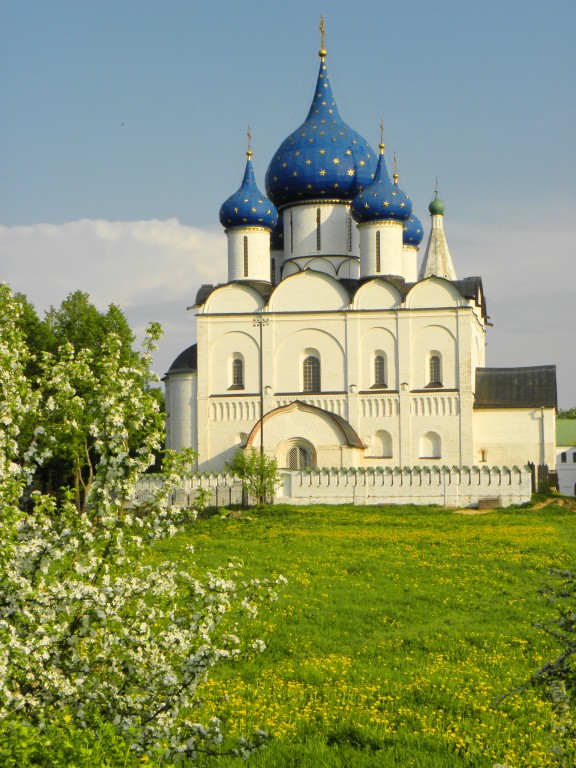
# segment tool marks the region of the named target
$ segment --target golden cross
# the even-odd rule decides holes
[[[380,144],[383,144],[384,142],[384,122],[382,117],[380,120]]]
[[[323,14],[321,14],[319,27],[321,34],[321,49],[324,50],[325,46],[325,31],[324,18]]]
[[[251,152],[251,140],[252,136],[250,126],[249,125],[247,131],[248,147],[247,152],[250,156]]]

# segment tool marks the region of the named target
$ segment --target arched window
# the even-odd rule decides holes
[[[428,432],[420,438],[419,449],[419,457],[427,459],[436,459],[441,458],[441,440],[439,435],[434,432]]]
[[[567,456],[566,452],[562,452],[561,455],[561,463],[566,463],[567,461]]]
[[[380,274],[381,268],[381,255],[380,234],[379,230],[376,234],[376,272]]]
[[[430,354],[429,361],[429,380],[428,387],[442,387],[442,381],[441,358],[438,353],[434,352]]]
[[[386,360],[384,354],[376,354],[374,358],[374,381],[373,388],[387,388],[386,375]]]
[[[313,445],[308,440],[298,437],[290,439],[281,445],[277,457],[278,465],[288,469],[297,470],[316,467],[317,461],[316,452]]]
[[[287,459],[288,468],[294,470],[303,469],[310,466],[310,462],[308,453],[304,447],[300,446],[295,446],[288,450]]]
[[[232,359],[231,366],[231,385],[228,389],[244,389],[244,361],[242,357],[239,353],[235,353]]]
[[[317,250],[320,251],[321,249],[321,209],[317,207],[316,216],[316,222],[317,244]]]
[[[247,236],[244,236],[243,240],[244,250],[244,277],[248,277],[248,240]]]
[[[309,355],[305,358],[303,364],[303,392],[321,392],[321,372],[320,361],[317,357]]]

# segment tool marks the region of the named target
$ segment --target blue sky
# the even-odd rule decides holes
[[[3,104],[0,137],[0,277],[27,294],[41,311],[78,288],[89,292],[99,306],[117,302],[140,331],[147,320],[160,320],[167,332],[156,363],[161,374],[179,350],[194,341],[194,320],[186,310],[201,283],[226,280],[226,239],[218,223],[219,204],[238,187],[242,177],[247,125],[252,128],[255,171],[261,188],[272,152],[307,113],[318,69],[319,15],[325,13],[330,77],[342,117],[376,146],[380,117],[384,118],[387,153],[397,150],[400,181],[426,226],[436,175],[446,207],[445,226],[458,277],[482,275],[494,328],[488,334],[488,365],[557,364],[561,406],[576,405],[576,361],[572,339],[576,278],[576,152],[575,48],[576,2],[568,1],[499,0],[395,3],[294,0],[290,3],[133,0],[0,0],[0,90]]]

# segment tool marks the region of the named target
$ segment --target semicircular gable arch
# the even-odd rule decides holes
[[[311,270],[306,270],[289,276],[280,282],[270,297],[268,306],[270,311],[280,312],[297,311],[339,311],[349,306],[350,301],[348,293],[336,278],[324,273]]]
[[[309,326],[304,326],[295,331],[288,332],[286,336],[280,340],[275,352],[274,369],[275,382],[274,387],[276,391],[293,392],[302,391],[301,368],[305,356],[312,350],[319,356],[321,369],[321,390],[325,392],[330,391],[343,391],[344,387],[345,367],[345,354],[343,346],[337,338],[327,331]]]
[[[418,282],[412,287],[407,295],[405,300],[406,306],[413,309],[422,308],[426,308],[458,306],[464,306],[468,303],[463,297],[459,290],[449,281],[443,278],[433,276]]]
[[[402,303],[402,297],[395,285],[383,279],[375,279],[362,284],[355,293],[352,305],[354,309],[397,309]]]
[[[264,307],[264,300],[260,294],[252,287],[238,283],[230,283],[215,289],[210,295],[206,301],[201,311],[201,314],[218,314],[251,313],[258,312]]]
[[[234,330],[226,332],[211,341],[208,362],[210,373],[210,391],[215,394],[228,394],[232,383],[231,376],[231,367],[234,356],[240,356],[243,362],[244,392],[257,392],[259,387],[259,348],[256,339],[248,332]]]

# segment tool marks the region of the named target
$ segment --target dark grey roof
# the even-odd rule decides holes
[[[545,406],[550,407],[557,407],[556,366],[544,366],[513,368],[476,368],[475,408],[513,408]]]
[[[171,365],[169,370],[166,375],[181,373],[197,372],[197,344],[195,343],[178,355]]]

